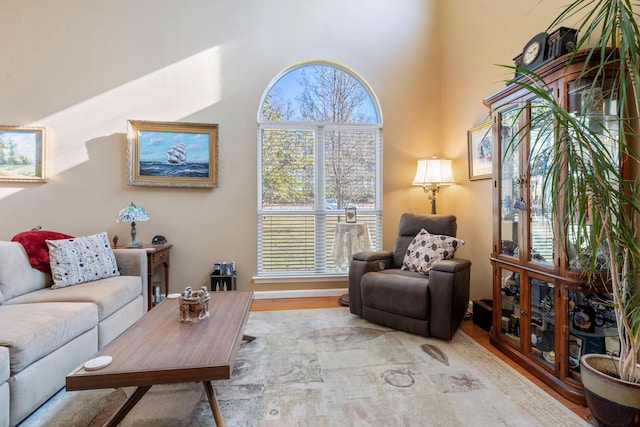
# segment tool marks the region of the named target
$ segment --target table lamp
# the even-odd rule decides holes
[[[418,160],[416,173],[412,185],[417,185],[422,186],[424,191],[428,196],[428,198],[431,202],[431,214],[436,214],[436,193],[440,191],[440,186],[445,185],[451,185],[455,184],[452,173],[452,160],[438,159],[435,155],[430,159],[424,159]]]
[[[136,205],[131,201],[131,204],[122,209],[119,213],[117,219],[117,223],[131,223],[131,243],[124,246],[127,248],[138,248],[142,247],[142,243],[136,241],[136,233],[135,223],[138,222],[151,220],[146,210],[140,206]]]

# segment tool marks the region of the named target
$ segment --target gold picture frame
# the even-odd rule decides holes
[[[469,180],[476,180],[487,179],[492,177],[492,158],[494,149],[493,145],[491,127],[493,122],[489,121],[468,130],[468,146],[469,168]]]
[[[0,126],[0,182],[27,182],[42,183],[47,182],[46,171],[46,129],[39,127]]]
[[[218,124],[212,124],[176,122],[163,122],[128,120],[128,163],[129,167],[128,180],[128,185],[175,187],[217,187],[218,183],[217,159],[218,151]]]

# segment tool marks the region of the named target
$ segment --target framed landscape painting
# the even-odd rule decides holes
[[[493,145],[491,127],[492,123],[490,121],[473,128],[468,131],[468,144],[469,166],[469,180],[477,180],[491,178],[492,174],[492,165]]]
[[[128,181],[129,185],[150,186],[183,187],[217,187],[218,179],[217,174],[218,124],[209,124],[174,122],[157,122],[128,120],[128,154],[129,172]]]
[[[0,182],[46,182],[46,155],[45,128],[9,126],[0,126]]]

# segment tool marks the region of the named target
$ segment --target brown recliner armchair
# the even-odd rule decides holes
[[[411,242],[423,228],[431,234],[456,237],[457,224],[455,216],[422,216],[406,213],[401,216],[398,232],[398,237],[393,251],[361,252],[353,255],[349,271],[349,306],[352,313],[374,323],[424,336],[432,336],[450,341],[458,328],[468,308],[470,280],[470,261],[458,258],[439,261],[433,264],[428,274],[424,274],[401,269],[405,255]]]

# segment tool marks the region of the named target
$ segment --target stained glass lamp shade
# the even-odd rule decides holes
[[[124,247],[131,248],[138,248],[142,247],[142,243],[136,241],[136,230],[135,226],[136,222],[141,222],[150,220],[148,212],[143,208],[131,202],[131,204],[122,209],[119,213],[117,219],[117,223],[131,223],[131,243]]]

